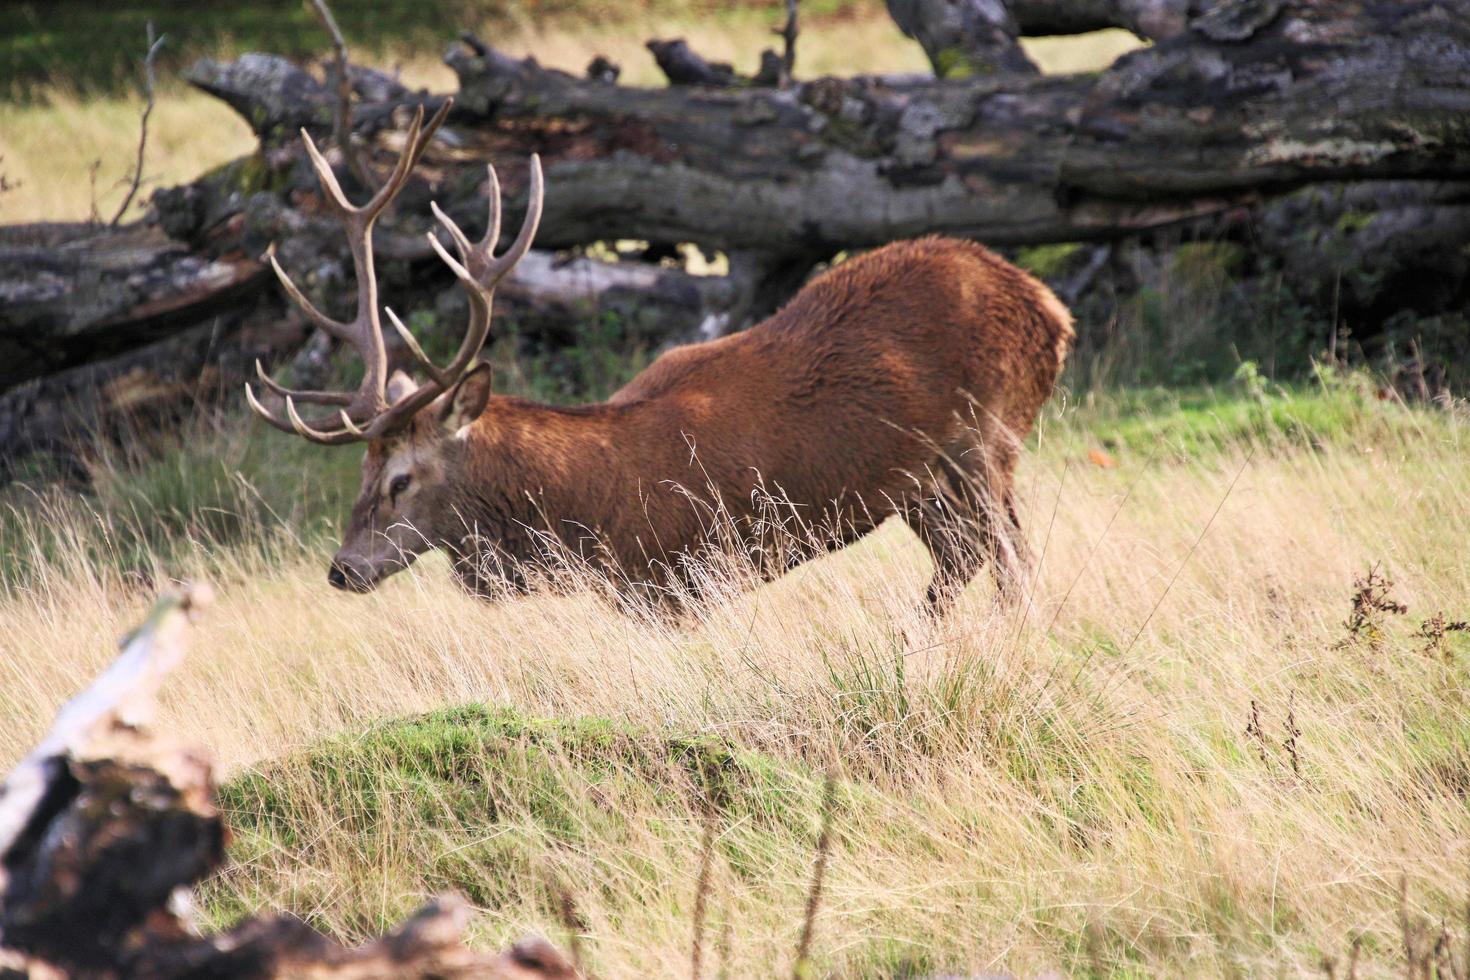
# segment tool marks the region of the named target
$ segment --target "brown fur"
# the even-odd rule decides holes
[[[1022,568],[1022,545],[1011,496],[1018,450],[1055,381],[1073,337],[1070,313],[1043,284],[975,243],[933,237],[895,243],[844,263],[816,278],[772,318],[742,333],[670,350],[605,403],[567,410],[507,397],[490,397],[479,417],[456,437],[445,436],[436,411],[426,411],[403,437],[370,445],[354,528],[383,527],[387,469],[416,453],[414,506],[400,508],[430,545],[451,549],[467,585],[485,587],[487,558],[500,556],[499,574],[517,581],[518,563],[538,558],[547,531],[561,543],[634,579],[677,580],[681,559],[710,546],[713,501],[745,547],[770,544],[760,531],[763,493],[781,498],[776,511],[824,529],[821,541],[762,556],[771,575],[812,554],[853,541],[894,513],[902,513],[932,551],[937,567],[928,600],[941,608],[989,556],[997,559],[997,581],[1007,587]]]

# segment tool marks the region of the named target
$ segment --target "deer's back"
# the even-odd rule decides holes
[[[857,492],[865,498],[903,488],[906,474],[924,467],[963,425],[973,425],[978,413],[991,413],[1019,437],[1025,434],[1050,391],[1071,337],[1070,315],[1043,284],[974,243],[933,237],[896,243],[844,263],[813,280],[780,312],[746,332],[669,351],[611,399],[615,404],[636,405],[654,430],[680,434],[705,460],[705,469],[739,488],[753,468],[792,496],[814,504]]]

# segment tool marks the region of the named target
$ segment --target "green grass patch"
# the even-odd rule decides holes
[[[1351,447],[1364,450],[1402,447],[1406,443],[1460,438],[1457,414],[1439,408],[1408,405],[1377,386],[1369,374],[1334,374],[1324,370],[1314,384],[1266,385],[1253,372],[1243,371],[1234,385],[1181,388],[1147,387],[1087,392],[1053,422],[1061,422],[1061,444],[1071,453],[1097,447],[1135,457],[1194,459],[1252,447],[1273,451]],[[1053,412],[1066,403],[1053,402]],[[1055,439],[1057,429],[1046,428]]]
[[[737,875],[752,881],[770,873],[792,841],[807,838],[820,807],[821,779],[805,766],[746,751],[713,737],[648,731],[606,719],[534,719],[512,709],[472,704],[379,725],[361,734],[332,739],[297,756],[239,776],[221,788],[221,805],[235,835],[234,866],[206,890],[209,918],[223,924],[276,902],[335,934],[353,935],[387,928],[428,892],[454,887],[485,908],[525,902],[530,894],[549,911],[555,908],[560,884],[555,868],[575,865],[592,880],[636,879],[636,888],[660,889],[658,864],[626,859],[663,848],[683,867],[697,855],[704,814],[713,806],[725,828],[718,845],[720,857]],[[286,885],[300,865],[317,867],[337,879],[370,869],[388,872],[389,905],[327,902],[325,891]],[[324,849],[326,833],[336,842]]]

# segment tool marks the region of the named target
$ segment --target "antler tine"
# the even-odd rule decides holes
[[[533,153],[530,162],[530,172],[531,184],[528,196],[527,212],[521,231],[508,251],[494,262],[495,278],[491,284],[482,284],[490,288],[519,263],[532,244],[542,216],[544,197],[544,180],[539,155]]]
[[[245,382],[244,387],[247,403],[256,414],[275,427],[289,433],[294,431],[288,424],[279,419],[258,401],[249,382]]]
[[[376,217],[399,192],[418,163],[435,134],[446,118],[453,105],[453,99],[447,99],[425,125],[424,121],[424,106],[420,103],[408,128],[406,145],[388,178],[370,201],[360,209],[369,221]]]
[[[526,217],[515,241],[505,255],[495,259],[493,253],[498,237],[499,211],[499,194],[492,210],[491,233],[469,255],[470,292],[479,298],[483,309],[479,316],[472,316],[470,328],[452,362],[444,371],[445,376],[456,377],[467,368],[484,345],[488,334],[493,292],[498,284],[515,266],[529,249],[540,221],[544,196],[544,182],[538,154],[533,154],[530,159],[530,184]],[[491,188],[498,191],[498,183],[491,169]]]
[[[346,215],[354,214],[359,210],[350,203],[341,188],[330,166],[318,149],[307,130],[303,127],[300,132],[308,156],[322,186],[328,193],[330,199],[339,213]]]
[[[360,440],[365,434],[364,430],[360,429],[348,420],[347,428],[336,432],[320,431],[308,425],[297,412],[293,399],[289,396],[284,399],[287,414],[294,432],[307,440],[324,445],[337,445]],[[345,410],[338,414],[346,418]]]
[[[487,222],[487,231],[482,243],[486,243],[492,251],[498,244],[501,228],[502,206],[500,187],[498,176],[493,164],[487,164],[488,187],[487,191],[489,212]],[[534,154],[532,159],[537,159]]]
[[[455,259],[431,231],[425,235],[430,245],[461,282],[465,286],[473,292],[477,289],[478,284],[475,278],[465,266],[460,261]]]
[[[494,289],[524,255],[534,238],[543,209],[544,180],[538,156],[533,155],[530,164],[531,179],[526,219],[514,243],[504,256],[497,258],[492,254],[498,238],[499,205],[498,184],[492,168],[490,188],[495,193],[490,206],[490,227],[484,240],[468,249],[463,263],[455,259],[433,233],[426,235],[430,244],[470,294],[470,320],[463,340],[451,363],[443,369],[435,368],[394,314],[388,310],[391,320],[415,355],[430,373],[431,381],[412,391],[374,419],[365,431],[371,439],[388,432],[445,392],[460,379],[482,349],[488,337]],[[459,248],[464,233],[436,206],[433,210]]]
[[[417,107],[407,133],[407,146],[397,161],[389,177],[368,202],[361,206],[355,206],[348,200],[330,166],[305,128],[300,131],[308,155],[319,180],[338,213],[371,222],[395,197],[418,162],[435,132],[442,124],[453,104],[453,99],[447,99],[425,127],[423,104]]]
[[[453,240],[461,263],[466,262],[471,251],[471,246],[467,238],[457,224],[444,212],[440,209],[436,201],[432,201],[430,206],[431,211]],[[432,233],[429,238],[433,238]]]
[[[337,340],[352,340],[351,327],[324,314],[314,305],[294,283],[277,261],[275,243],[271,243],[266,253],[266,257],[281,285],[291,299],[307,316],[315,324]]]
[[[391,308],[385,306],[384,311],[402,340],[416,359],[429,375],[434,382],[447,389],[448,385],[447,380],[424,351],[408,329],[401,321]]]
[[[296,411],[292,397],[287,395],[285,400],[289,421],[281,419],[261,404],[248,381],[244,386],[247,402],[253,411],[265,421],[281,431],[299,435],[315,443],[326,445],[338,445],[369,438],[369,434],[352,422],[345,409],[338,412],[338,419],[343,423],[343,429],[335,432],[319,431],[304,421]]]
[[[345,410],[339,411],[339,417],[343,427],[343,431],[351,434],[355,440],[359,441],[367,437],[366,432],[355,424]]]
[[[345,392],[305,390],[291,389],[281,385],[265,372],[259,358],[255,362],[256,374],[261,383],[269,390],[281,397],[291,397],[303,403],[343,406],[349,406],[354,396]]]

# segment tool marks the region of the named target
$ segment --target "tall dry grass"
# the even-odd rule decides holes
[[[807,892],[826,769],[842,775],[814,953],[816,969],[840,976],[1061,969],[1086,975],[1305,975],[1364,935],[1362,976],[1398,971],[1398,880],[1407,875],[1413,912],[1457,921],[1470,867],[1470,650],[1431,650],[1414,628],[1433,612],[1470,613],[1470,464],[1463,422],[1368,402],[1361,411],[1392,420],[1368,440],[1331,440],[1322,449],[1244,438],[1189,462],[1144,448],[1116,450],[1117,467],[1093,466],[1082,451],[1103,435],[1059,407],[1023,467],[1024,518],[1038,562],[1032,617],[993,609],[989,583],[974,584],[952,619],[935,627],[916,615],[929,567],[917,540],[893,523],[858,545],[751,591],[735,591],[690,622],[637,621],[582,590],[489,604],[459,594],[441,561],[425,561],[368,597],[338,595],[324,586],[324,548],[262,523],[270,548],[220,549],[204,537],[172,562],[176,573],[213,573],[223,599],[200,627],[192,659],[167,691],[162,723],[262,783],[239,797],[238,866],[209,893],[216,916],[259,906],[290,908],[347,937],[366,933],[447,884],[469,890],[477,905],[476,938],[492,943],[531,927],[562,935],[551,894],[570,894],[589,959],[601,976],[686,974],[705,810],[687,772],[664,762],[670,739],[701,736],[739,747],[740,798],[722,816],[709,876],[708,960],[741,977],[783,972],[791,958]],[[17,758],[148,601],[148,592],[63,549],[0,600],[0,763]],[[574,726],[543,736],[513,735],[446,759],[442,783],[368,732],[392,716],[476,702]],[[1409,614],[1381,613],[1376,637],[1347,641],[1353,582],[1381,561]],[[54,517],[81,541],[100,533],[75,509]],[[333,748],[314,763],[288,761],[325,738]],[[578,735],[588,717],[614,725],[612,737]]]

